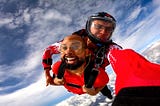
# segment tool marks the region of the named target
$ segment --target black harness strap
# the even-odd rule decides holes
[[[66,83],[66,85],[71,86],[77,88],[81,88],[81,86],[79,85],[74,84],[70,83]]]
[[[94,63],[95,62],[91,61],[91,56],[88,56],[86,59],[86,63],[87,63],[86,67],[84,71],[84,75],[85,87],[88,88],[92,88],[93,85],[96,79],[99,72],[99,71],[92,67],[94,67]]]
[[[63,60],[62,63],[60,65],[59,70],[57,76],[58,79],[62,79],[64,75],[65,71],[66,64]]]
[[[88,88],[92,88],[93,85],[98,75],[99,71],[97,69],[93,68],[91,71],[89,76],[87,76],[88,78],[86,79],[88,79],[85,83],[85,87]]]

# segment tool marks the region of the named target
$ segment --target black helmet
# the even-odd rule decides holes
[[[109,39],[106,41],[105,42],[100,40],[100,39],[93,35],[90,31],[91,22],[94,20],[101,20],[111,22],[113,25],[113,32],[116,26],[116,21],[114,17],[109,14],[105,12],[98,12],[98,13],[91,15],[88,19],[86,25],[86,30],[88,34],[89,39],[93,42],[97,44],[107,44],[112,41]],[[110,38],[112,35],[111,33]]]

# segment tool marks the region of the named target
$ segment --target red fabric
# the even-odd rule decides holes
[[[69,91],[76,94],[84,94],[84,91],[83,93],[82,88],[78,88],[66,85],[66,83],[70,83],[78,85],[82,87],[84,84],[84,74],[83,74],[80,76],[78,76],[69,72],[70,71],[66,70],[65,69],[64,78],[66,82],[64,85],[65,88]],[[94,84],[94,88],[105,86],[107,84],[109,80],[107,73],[103,70],[101,69],[99,69],[99,73]],[[57,74],[59,69],[59,67],[61,63],[61,61],[59,61],[55,63],[52,67],[52,69],[53,73]]]
[[[58,41],[57,43],[55,43],[52,45],[51,45],[45,49],[44,54],[43,52],[42,60],[49,59],[50,58],[51,59],[53,54],[59,54],[60,53],[58,49],[60,44]],[[49,67],[50,67],[52,66],[43,62],[42,63],[42,64],[44,68]]]
[[[123,50],[111,50],[109,54],[109,59],[112,66],[116,74],[116,82],[115,86],[116,94],[118,93],[121,88],[130,87],[148,86],[160,86],[160,65],[158,64],[152,63],[139,54],[134,51],[130,49],[127,49]]]

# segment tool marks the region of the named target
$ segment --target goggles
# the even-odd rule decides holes
[[[64,53],[65,52],[69,50],[74,51],[76,53],[80,52],[82,49],[82,43],[80,41],[76,41],[76,42],[65,44],[61,44],[60,47],[60,52]]]
[[[112,27],[108,27],[98,24],[97,24],[93,22],[92,21],[91,27],[95,28],[96,29],[101,31],[102,30],[109,31],[107,32],[111,32],[115,29]]]

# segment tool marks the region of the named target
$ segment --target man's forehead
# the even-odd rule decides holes
[[[82,42],[78,40],[66,40],[60,44],[62,44],[62,45],[75,44],[81,44]]]
[[[78,43],[83,42],[82,38],[80,36],[76,35],[72,35],[65,37],[63,41],[61,42],[64,43],[76,43],[77,42]]]
[[[93,20],[93,23],[97,23],[95,24],[101,23],[111,25],[113,24],[109,21],[97,20]]]

